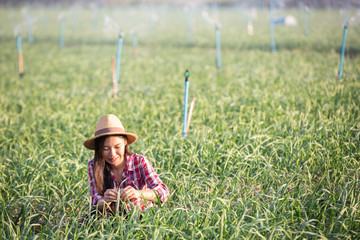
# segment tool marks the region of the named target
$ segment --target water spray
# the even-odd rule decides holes
[[[184,107],[183,124],[183,132],[182,134],[184,138],[186,135],[186,129],[187,123],[186,125],[187,119],[187,112],[188,96],[189,82],[189,78],[190,74],[188,70],[186,70],[185,75],[185,85],[184,102]]]
[[[338,74],[338,79],[340,79],[342,75],[343,57],[344,59],[345,50],[346,38],[348,26],[348,23],[346,19],[344,22],[343,38],[342,43],[341,57],[340,60],[340,64]]]

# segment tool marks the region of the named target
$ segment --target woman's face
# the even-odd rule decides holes
[[[104,144],[102,151],[102,155],[106,162],[110,164],[112,168],[113,167],[116,167],[123,163],[124,159],[125,151],[125,147],[127,143],[127,139],[123,137],[119,136],[110,136],[105,139]]]

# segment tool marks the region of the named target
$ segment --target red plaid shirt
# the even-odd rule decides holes
[[[120,184],[116,179],[112,172],[111,173],[113,180],[114,185],[117,190],[121,190],[128,186],[132,186],[134,188],[138,190],[152,189],[156,191],[158,195],[161,202],[164,202],[169,196],[169,191],[167,187],[161,180],[154,170],[152,166],[146,157],[140,155],[134,154],[126,154],[126,164],[122,174],[122,178]],[[88,164],[88,172],[89,176],[90,190],[91,204],[96,205],[99,200],[104,198],[104,196],[98,193],[95,182],[94,173],[94,158]],[[142,210],[155,204],[151,201],[147,201],[145,203],[142,199],[138,199],[132,202],[132,203],[141,207]],[[131,208],[128,204],[127,207],[129,209]]]

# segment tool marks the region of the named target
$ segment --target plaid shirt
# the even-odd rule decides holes
[[[126,164],[122,174],[121,182],[119,183],[111,171],[111,174],[115,188],[120,191],[126,187],[131,186],[138,190],[152,189],[156,191],[158,195],[161,202],[164,202],[169,196],[169,191],[167,187],[161,180],[154,170],[152,166],[146,157],[132,153],[131,155],[127,154],[126,157]],[[88,164],[88,172],[89,176],[90,190],[91,204],[96,205],[99,200],[104,198],[104,196],[98,193],[95,182],[94,173],[94,158]],[[142,210],[155,204],[151,201],[144,202],[143,199],[138,199],[132,202],[133,206],[134,205],[140,206]],[[127,207],[129,211],[131,208],[128,203]]]

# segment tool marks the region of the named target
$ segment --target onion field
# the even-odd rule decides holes
[[[342,77],[338,78],[343,32],[343,18],[354,16],[359,19],[358,10],[313,9],[308,12],[309,35],[304,35],[303,9],[276,9],[276,15],[293,15],[299,23],[295,26],[275,25],[276,52],[271,51],[270,40],[269,9],[258,9],[252,20],[254,35],[248,35],[249,10],[235,7],[192,9],[190,30],[187,24],[187,12],[181,7],[165,7],[117,6],[98,9],[32,6],[28,8],[0,6],[0,13],[0,216],[0,239],[280,239],[360,239],[360,20],[350,22],[347,35]],[[168,201],[143,213],[131,212],[126,216],[111,216],[99,218],[89,216],[90,204],[87,164],[94,154],[83,146],[83,141],[93,136],[96,122],[103,114],[117,114],[127,131],[138,134],[139,140],[130,147],[132,151],[146,156],[171,192]],[[187,138],[182,137],[184,101],[184,72],[189,71],[189,103],[196,98]],[[119,29],[124,32],[118,91],[113,97],[112,57],[116,55]],[[215,27],[204,18],[205,14],[221,22],[221,68],[216,67]],[[19,78],[17,47],[14,31],[21,35],[24,75]],[[65,19],[64,46],[60,47],[61,19]],[[136,55],[133,40],[135,30],[137,38]]]

